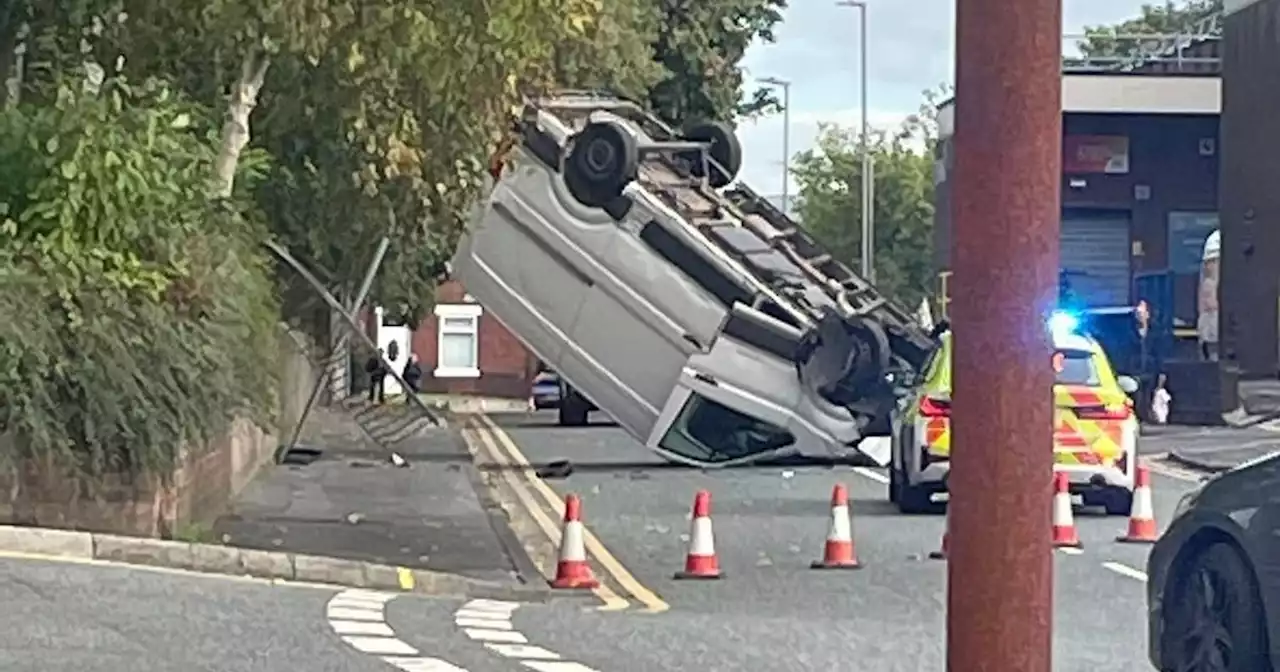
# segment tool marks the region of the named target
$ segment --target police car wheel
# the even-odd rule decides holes
[[[639,151],[635,136],[614,122],[592,122],[574,137],[573,145],[565,161],[564,179],[571,195],[582,204],[591,207],[603,207],[619,197],[625,187],[637,177],[639,166]]]
[[[1129,515],[1131,511],[1133,499],[1133,492],[1125,488],[1114,488],[1105,494],[1102,503],[1107,514],[1112,516]]]
[[[722,122],[701,122],[690,126],[682,135],[688,141],[709,143],[708,155],[724,170],[712,168],[707,180],[714,189],[726,186],[736,178],[742,166],[742,146],[732,127]],[[702,177],[703,163],[695,153],[687,156],[690,162],[691,170],[695,176]]]

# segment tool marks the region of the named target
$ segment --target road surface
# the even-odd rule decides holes
[[[378,649],[387,647],[368,637],[347,641],[335,628],[350,628],[351,620],[360,620],[359,629],[377,635],[378,614],[346,613],[329,608],[348,598],[339,588],[274,585],[261,581],[109,565],[8,558],[0,561],[0,670],[7,672],[273,672],[305,669],[311,672],[387,672],[391,669]],[[430,645],[406,655],[404,659],[456,660],[494,667],[488,656],[455,631],[451,620],[424,623],[415,634],[428,638]],[[429,613],[433,602],[422,597],[396,597],[397,608]],[[433,672],[449,672],[447,667],[436,667]]]
[[[946,563],[926,559],[939,546],[944,526],[943,516],[903,516],[887,503],[883,471],[843,467],[767,468],[710,472],[665,467],[615,427],[559,428],[551,416],[503,416],[466,433],[482,458],[490,448],[512,449],[534,466],[567,459],[576,467],[568,478],[546,481],[523,501],[537,503],[552,521],[558,514],[536,490],[549,485],[557,497],[573,491],[582,497],[596,571],[607,586],[601,599],[521,606],[509,620],[523,640],[587,667],[564,671],[645,672],[652,670],[777,670],[866,669],[886,672],[944,668]],[[1083,551],[1056,554],[1055,669],[1065,671],[1147,670],[1144,576],[1147,547],[1114,543],[1125,529],[1126,519],[1076,509]],[[680,582],[671,577],[683,564],[692,497],[701,487],[711,491],[716,547],[726,577],[716,582]],[[855,572],[813,571],[807,566],[820,556],[830,516],[829,496],[836,482],[850,487],[858,555],[866,568]],[[1157,521],[1166,523],[1181,496],[1199,477],[1158,461],[1153,486]],[[405,629],[424,628],[429,617],[404,613]],[[490,466],[490,472],[525,473],[522,469]],[[1151,450],[1163,453],[1162,441],[1152,440]]]
[[[274,672],[284,669],[355,672],[510,672],[799,671],[847,669],[887,672],[943,669],[946,564],[926,558],[942,542],[942,516],[901,516],[885,502],[885,476],[877,470],[821,467],[748,469],[706,473],[663,466],[613,426],[559,429],[544,415],[478,419],[464,433],[511,515],[512,529],[547,570],[558,535],[557,500],[569,491],[582,495],[593,567],[605,586],[598,591],[527,604],[402,596],[146,569],[0,558],[0,669],[21,672],[140,672],[161,671]],[[1065,672],[1145,670],[1144,547],[1115,544],[1126,520],[1079,510],[1076,520],[1085,549],[1056,555],[1055,669]],[[718,555],[726,576],[715,582],[678,582],[671,575],[683,565],[691,499],[698,488],[710,489]],[[860,571],[814,571],[808,564],[819,557],[829,520],[828,498],[834,483],[845,483],[851,491]],[[1154,489],[1157,520],[1167,521],[1180,495],[1194,485],[1197,475],[1157,461]],[[540,464],[565,459],[576,464],[572,475],[560,480],[528,478],[524,462]],[[1164,452],[1162,440],[1152,440],[1149,449]]]

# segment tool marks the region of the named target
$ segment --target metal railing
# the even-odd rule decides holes
[[[1220,70],[1221,54],[1222,14],[1215,13],[1188,25],[1184,31],[1166,34],[1130,34],[1098,35],[1072,34],[1064,36],[1064,73],[1215,73]],[[1106,41],[1114,44],[1107,54],[1089,54],[1081,47],[1091,41],[1096,42]]]

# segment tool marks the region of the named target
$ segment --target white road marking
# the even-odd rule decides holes
[[[882,484],[887,484],[891,481],[888,476],[870,468],[864,467],[854,467],[853,471],[869,479]]]
[[[594,669],[576,662],[566,661],[522,661],[524,665],[538,672],[596,672]]]
[[[459,617],[455,617],[455,624],[460,627],[467,628],[485,628],[501,630],[510,630],[514,628],[509,621],[501,620],[493,620]]]
[[[354,648],[364,653],[382,656],[386,655],[407,656],[414,656],[418,654],[417,649],[398,639],[393,636],[343,636],[344,641]]]
[[[332,629],[347,644],[356,650],[377,657],[404,672],[465,672],[467,671],[441,659],[420,656],[417,649],[396,637],[394,631],[385,621],[385,607],[397,594],[351,589],[336,593],[326,606],[326,613]]]
[[[351,620],[380,622],[384,620],[383,609],[368,609],[362,608],[358,609],[342,607],[335,607],[331,605],[327,610],[327,615],[330,620]]]
[[[455,617],[476,620],[506,621],[510,618],[510,613],[496,613],[463,608],[455,612]]]
[[[355,635],[366,636],[371,635],[385,637],[394,637],[394,633],[386,623],[382,622],[358,621],[351,621],[330,619],[330,625],[338,635]]]
[[[543,648],[533,645],[485,643],[485,647],[496,653],[511,658],[545,660],[559,660],[561,655]]]
[[[1081,548],[1067,547],[1061,547],[1056,549],[1058,552],[1069,555],[1081,555],[1085,552]]]
[[[415,657],[399,657],[389,656],[383,658],[383,661],[396,667],[405,672],[466,672],[466,670],[440,659]]]
[[[1132,568],[1126,565],[1109,561],[1101,563],[1103,567],[1118,574],[1146,583],[1149,578],[1145,572]]]
[[[468,637],[476,641],[487,642],[525,644],[529,642],[522,634],[513,630],[502,630],[471,628],[464,628],[464,631]]]
[[[462,606],[455,614],[455,619],[469,638],[483,643],[488,650],[509,659],[517,661],[524,666],[537,672],[597,672],[594,669],[577,662],[562,660],[558,653],[529,643],[526,637],[513,629],[510,619],[520,603],[479,600],[474,600]],[[476,614],[485,612],[502,617],[501,626],[496,625],[493,617],[480,620],[482,627],[467,627]]]

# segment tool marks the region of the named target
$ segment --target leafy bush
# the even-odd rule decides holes
[[[220,433],[232,417],[248,412],[269,413],[273,406],[277,310],[269,270],[255,245],[265,234],[231,207],[208,198],[216,145],[212,116],[153,80],[136,89],[123,80],[108,80],[97,92],[61,87],[53,104],[17,106],[0,113],[0,356],[0,430],[14,438],[17,452],[3,457],[52,459],[92,473],[107,469],[168,472],[184,445],[197,445]]]

